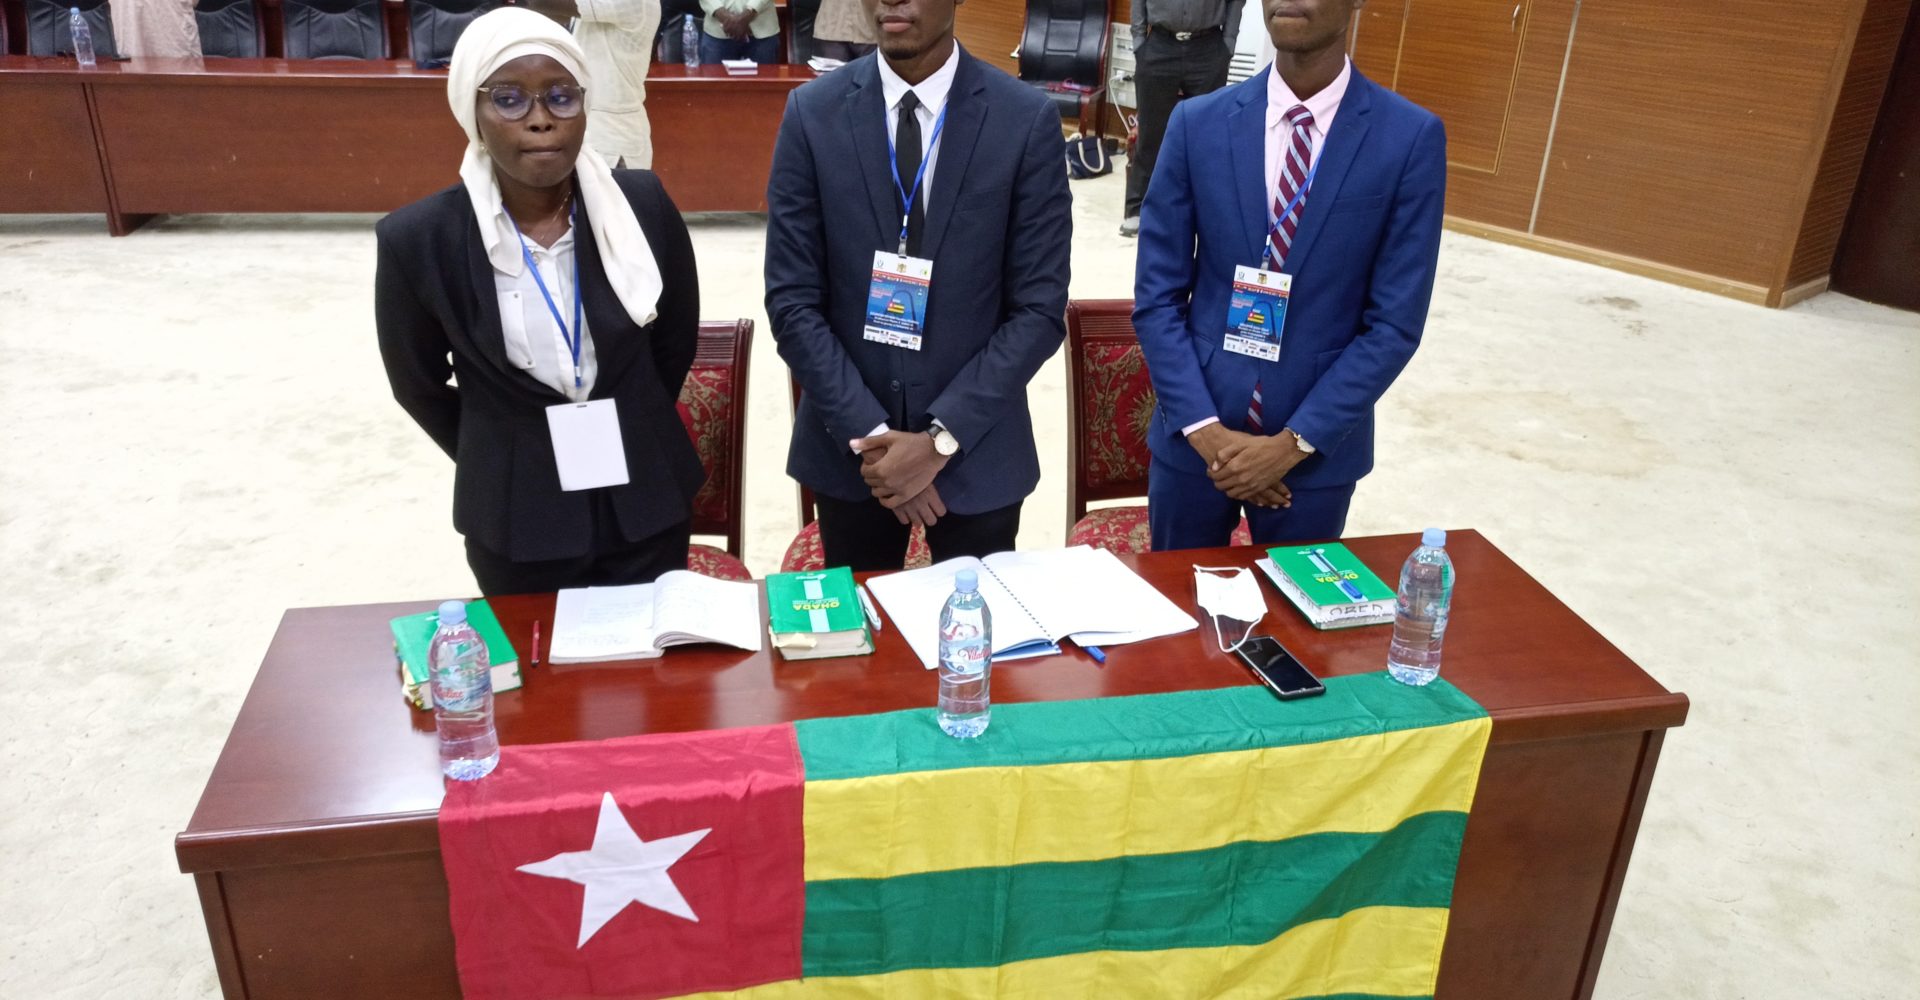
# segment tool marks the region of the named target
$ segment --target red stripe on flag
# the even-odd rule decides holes
[[[460,983],[468,1000],[664,996],[732,989],[800,977],[804,895],[803,772],[791,724],[563,744],[505,747],[496,772],[476,782],[450,782],[438,819]]]

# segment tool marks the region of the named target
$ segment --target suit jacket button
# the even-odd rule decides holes
[[[889,384],[889,388],[891,391],[898,392],[901,390],[901,383],[897,380],[890,380]]]

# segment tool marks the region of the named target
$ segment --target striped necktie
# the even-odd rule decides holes
[[[1311,141],[1309,132],[1314,120],[1310,111],[1303,105],[1296,105],[1283,116],[1290,129],[1289,140],[1271,212],[1277,223],[1270,232],[1272,256],[1268,267],[1277,270],[1283,266],[1305,206],[1305,195],[1300,191],[1308,176],[1311,159]],[[1247,424],[1250,433],[1263,432],[1261,384],[1257,382],[1249,406]],[[1287,212],[1286,218],[1280,218],[1281,212]]]

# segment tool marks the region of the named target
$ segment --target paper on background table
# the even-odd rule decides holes
[[[1092,644],[1119,645],[1197,628],[1197,622],[1106,550],[1079,546],[1061,550],[995,553],[983,561],[968,557],[870,579],[867,584],[926,668],[937,666],[939,614],[953,587],[953,576],[959,569],[976,568],[981,592],[992,615],[995,657],[1004,659],[1003,651],[1036,641],[1056,643],[1067,636]]]

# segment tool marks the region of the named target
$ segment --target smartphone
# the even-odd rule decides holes
[[[1273,691],[1277,697],[1287,700],[1316,696],[1325,693],[1324,685],[1298,662],[1296,658],[1271,636],[1252,636],[1239,648],[1238,654],[1260,681]]]

